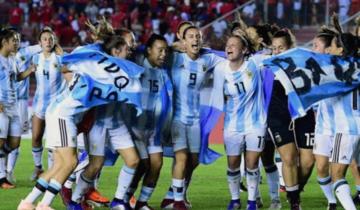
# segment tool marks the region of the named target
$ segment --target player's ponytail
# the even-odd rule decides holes
[[[114,30],[111,24],[108,22],[106,20],[103,16],[102,19],[98,21],[96,25],[94,25],[88,20],[85,24],[89,27],[91,35],[95,42],[96,41],[104,41],[110,37],[114,34]]]

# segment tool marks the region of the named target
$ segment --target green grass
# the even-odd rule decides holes
[[[201,165],[195,172],[189,193],[189,197],[193,206],[193,210],[218,210],[225,209],[230,198],[227,185],[226,176],[226,158],[222,157],[214,164],[207,166]],[[33,164],[30,145],[30,141],[22,141],[19,160],[16,167],[15,174],[17,181],[16,188],[11,190],[4,190],[0,189],[0,210],[12,210],[16,208],[20,200],[26,196],[32,189],[34,182],[28,181],[33,169]],[[327,203],[316,181],[316,174],[314,172],[302,195],[302,207],[304,210],[313,209],[326,209]],[[117,182],[118,173],[122,164],[119,160],[115,167],[106,167],[103,171],[99,186],[102,193],[110,198],[114,195]],[[169,186],[171,178],[170,175],[171,159],[166,158],[159,182],[155,191],[151,199],[150,204],[157,209],[160,209],[159,205]],[[263,172],[263,184],[259,185],[266,209],[269,204],[268,188],[266,184],[265,175]],[[52,206],[56,209],[65,209],[59,197],[54,202]],[[281,193],[281,198],[283,209],[289,209],[284,193]],[[213,148],[218,151],[224,153],[223,145],[214,145]],[[246,203],[247,194],[242,192],[241,197],[242,204]],[[348,177],[351,183],[353,183],[351,177]]]

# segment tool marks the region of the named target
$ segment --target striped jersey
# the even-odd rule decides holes
[[[154,129],[159,119],[161,111],[161,99],[160,92],[164,86],[165,82],[169,80],[169,77],[165,69],[160,68],[152,66],[146,58],[143,65],[145,70],[141,77],[142,91],[142,97],[141,99],[143,112],[138,119],[136,123],[136,128],[150,130]]]
[[[260,70],[256,68],[255,64],[251,61],[245,61],[239,69],[235,71],[231,70],[229,64],[229,60],[222,62],[222,64],[217,66],[215,71],[219,70],[223,72],[224,76],[224,87],[225,105],[224,109],[225,113],[225,117],[224,126],[225,130],[239,132],[245,134],[257,129],[262,129],[266,127],[266,123],[267,115],[265,109],[264,90],[263,92],[261,74]]]
[[[336,133],[340,133],[354,135],[360,135],[360,89],[356,89],[351,92],[344,95],[325,99],[319,102],[319,106],[317,112],[316,122],[315,133],[320,134],[335,135]]]
[[[40,45],[35,45],[31,46],[25,47],[19,49],[19,50],[16,54],[16,60],[19,71],[20,72],[27,70],[30,66],[32,58],[32,56],[42,51]],[[17,82],[17,91],[18,99],[23,99],[27,100],[29,97],[29,83],[30,79],[29,77],[25,79]]]
[[[121,103],[109,103],[111,104],[102,105],[95,108],[95,120],[94,125],[108,129],[113,129],[118,128],[124,125],[125,124],[123,118],[121,108]]]
[[[179,120],[185,124],[192,124],[194,120],[199,119],[200,109],[200,92],[205,78],[212,74],[213,68],[220,62],[224,60],[224,59],[211,53],[207,54],[201,54],[196,60],[192,60],[186,53],[174,53],[174,58],[171,69],[171,78],[174,88],[174,119]]]
[[[36,76],[36,90],[33,103],[34,110],[41,110],[45,113],[47,107],[50,102],[60,93],[64,90],[66,86],[66,82],[63,77],[61,71],[61,67],[60,56],[57,56],[54,52],[46,59],[43,53],[35,54],[32,59],[32,63],[36,65],[35,78]]]
[[[13,56],[5,57],[1,55],[0,56],[0,87],[0,103],[4,105],[9,107],[14,106],[17,100],[16,83],[17,67],[15,58]]]

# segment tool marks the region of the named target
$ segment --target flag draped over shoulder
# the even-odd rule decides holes
[[[346,93],[359,86],[360,84],[359,76],[360,70],[360,59],[351,57],[342,57],[324,54],[315,53],[306,49],[299,48],[295,48],[273,57],[272,57],[263,61],[264,65],[268,67],[272,71],[283,86],[288,96],[289,108],[292,118],[296,118],[304,116],[311,105],[322,99],[339,95]]]
[[[89,108],[100,105],[118,101],[133,104],[139,113],[141,112],[141,84],[139,79],[140,75],[143,71],[143,68],[129,61],[113,57],[99,51],[90,49],[82,48],[84,49],[62,56],[62,63],[66,65],[70,71],[77,73],[74,78],[72,84],[69,84],[69,89],[72,90],[72,97],[81,102],[82,106]]]

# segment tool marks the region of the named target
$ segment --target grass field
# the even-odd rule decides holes
[[[230,198],[227,186],[226,175],[226,158],[222,156],[215,164],[207,166],[200,166],[196,171],[190,188],[189,197],[193,206],[192,210],[218,210],[225,209]],[[25,197],[30,191],[35,183],[28,181],[33,169],[33,163],[31,154],[30,141],[22,141],[19,160],[16,167],[15,174],[17,181],[17,188],[10,190],[0,190],[0,210],[14,210],[21,199]],[[316,176],[314,172],[302,196],[302,209],[306,210],[311,209],[326,209],[327,203],[316,181]],[[118,173],[122,164],[119,160],[115,167],[106,167],[103,171],[99,186],[102,193],[110,198],[114,195],[116,186]],[[171,159],[166,158],[159,182],[151,200],[150,203],[155,209],[160,209],[159,205],[170,183],[170,175]],[[263,174],[263,183],[260,187],[265,209],[269,206],[268,186],[266,185],[265,174]],[[58,197],[52,205],[55,209],[65,209]],[[284,209],[290,209],[282,192],[281,199]],[[223,153],[223,145],[213,145],[213,149]],[[241,199],[244,208],[246,202],[247,194],[242,192]],[[350,183],[354,183],[349,176]]]

